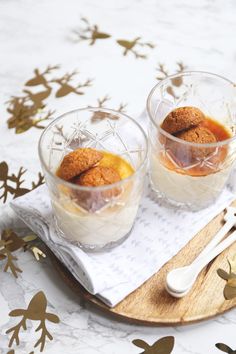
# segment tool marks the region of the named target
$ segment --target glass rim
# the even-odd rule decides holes
[[[184,71],[180,73],[176,73],[168,76],[156,84],[151,90],[148,96],[146,103],[146,107],[148,114],[149,118],[154,125],[160,132],[163,135],[169,139],[174,141],[177,143],[197,148],[214,148],[220,147],[226,145],[230,143],[236,139],[236,134],[230,138],[214,143],[205,143],[203,144],[199,143],[189,142],[172,135],[161,128],[161,126],[157,124],[153,118],[150,110],[151,100],[155,91],[161,87],[164,84],[174,78],[181,76],[189,76],[193,74],[210,76],[211,77],[222,80],[231,85],[236,89],[236,85],[230,80],[220,75],[213,73],[205,71]],[[236,127],[236,122],[235,125]]]
[[[147,134],[139,123],[133,118],[121,112],[111,109],[99,107],[83,107],[85,108],[80,108],[69,111],[64,113],[56,118],[45,128],[40,137],[38,143],[38,155],[41,163],[46,172],[57,182],[71,188],[75,190],[86,191],[104,191],[112,189],[118,187],[127,182],[135,178],[144,167],[147,161],[149,147]],[[51,172],[46,163],[43,156],[42,151],[42,142],[46,134],[52,126],[61,119],[67,115],[83,111],[89,111],[94,111],[98,111],[97,110],[109,113],[118,114],[126,118],[136,125],[141,132],[144,138],[145,144],[146,144],[145,155],[140,165],[130,176],[123,179],[117,182],[107,185],[90,187],[92,186],[81,186],[68,181],[64,180],[55,174]]]

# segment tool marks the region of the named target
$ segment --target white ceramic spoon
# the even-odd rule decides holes
[[[186,295],[190,290],[194,283],[199,273],[208,263],[225,249],[231,245],[236,239],[236,234],[234,231],[230,236],[220,243],[219,243],[224,237],[231,228],[236,225],[236,208],[228,207],[224,219],[226,222],[224,225],[216,235],[193,262],[191,265],[175,269],[171,271],[167,274],[166,281],[166,289],[172,296],[177,297],[182,297]]]

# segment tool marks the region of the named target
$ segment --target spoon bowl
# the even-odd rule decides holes
[[[195,275],[194,277],[192,270],[189,266],[184,266],[186,267],[182,267],[174,269],[167,274],[166,281],[166,285],[169,290],[175,293],[184,293],[190,289],[195,281],[196,277]]]

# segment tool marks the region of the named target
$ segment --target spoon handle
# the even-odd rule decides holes
[[[190,266],[192,269],[191,271],[195,273],[196,275],[197,276],[200,271],[213,259],[227,248],[233,243],[236,241],[236,231],[235,231],[229,235],[226,239],[221,242],[213,249],[204,256],[198,260],[199,261],[195,263]]]
[[[221,241],[234,225],[236,221],[236,219],[234,215],[233,217],[226,221],[226,222],[223,226],[208,244],[203,250],[195,259],[192,263],[193,264],[197,263],[201,258],[207,254]]]

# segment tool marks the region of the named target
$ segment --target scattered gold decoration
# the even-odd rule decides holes
[[[20,249],[20,248],[24,248],[25,244],[25,241],[20,237],[11,229],[4,229],[1,236],[2,241],[5,241],[9,243],[8,248],[10,252],[13,252]]]
[[[2,240],[10,242],[8,248],[11,252],[13,252],[22,248],[22,249],[26,250],[32,248],[29,243],[38,239],[39,238],[35,235],[28,235],[24,237],[20,237],[11,229],[6,229],[4,230],[3,230],[1,238],[2,238]]]
[[[91,119],[92,123],[95,123],[107,118],[108,114],[104,112],[97,110],[99,111],[94,112]],[[102,108],[110,108],[105,105],[105,103],[112,99],[107,95],[100,99],[97,99],[97,107]],[[118,112],[123,113],[125,112],[125,107],[126,109],[127,104],[120,103],[119,107],[115,109],[116,108],[112,108]],[[110,113],[109,118],[113,120],[118,120],[119,118],[119,116],[112,114],[111,115]],[[88,107],[90,107],[89,105]]]
[[[0,250],[1,255],[1,259],[3,259],[7,258],[7,262],[5,267],[4,270],[5,272],[9,269],[16,278],[18,278],[17,272],[22,274],[22,270],[19,268],[17,266],[13,261],[17,261],[17,257],[12,255],[12,252],[16,252],[15,251],[25,247],[26,244],[24,240],[17,235],[13,230],[9,229],[5,229],[2,233],[0,242],[0,246],[2,246],[2,250]]]
[[[87,18],[83,17],[82,16],[81,20],[84,26],[83,28],[74,29],[72,32],[74,36],[73,37],[72,39],[74,42],[89,41],[89,45],[94,45],[97,40],[102,39],[106,39],[111,37],[110,33],[101,32],[98,27],[98,25],[91,25]],[[123,55],[126,56],[129,52],[133,53],[136,58],[139,58],[146,59],[148,55],[139,53],[136,48],[139,47],[147,47],[151,49],[155,48],[154,44],[153,44],[149,42],[145,42],[141,41],[141,37],[137,37],[133,40],[120,39],[116,40],[117,44],[124,48],[124,50]]]
[[[29,249],[32,253],[37,261],[41,260],[40,259],[40,257],[45,258],[46,258],[46,255],[40,248],[35,245],[29,245],[30,242],[38,240],[38,238],[37,236],[32,234],[33,235],[28,235],[24,237],[23,238],[23,239],[26,244],[24,247],[25,250]]]
[[[5,273],[9,269],[16,278],[18,277],[17,271],[19,273],[23,272],[13,261],[17,261],[17,257],[12,255],[12,253],[20,249],[28,250],[27,249],[31,250],[36,259],[38,260],[42,257],[46,257],[42,250],[35,246],[31,246],[29,243],[37,239],[37,235],[29,235],[25,237],[21,238],[11,229],[5,229],[2,233],[0,241],[0,260],[8,259],[6,265],[4,269]]]
[[[48,85],[50,82],[51,81],[46,78],[48,74],[51,74],[51,72],[60,68],[60,66],[59,65],[51,66],[49,65],[46,69],[46,70],[41,73],[40,73],[39,69],[36,68],[34,71],[35,76],[31,79],[28,80],[25,84],[25,86],[33,86],[42,85],[46,87],[47,88],[49,88]],[[49,94],[44,97],[45,99],[50,93],[52,91],[49,91]]]
[[[123,47],[124,49],[123,55],[126,56],[128,52],[129,52],[133,53],[136,58],[146,59],[147,57],[147,55],[138,53],[138,51],[134,49],[138,47],[147,47],[152,49],[155,47],[152,43],[148,42],[141,42],[141,37],[136,37],[134,40],[130,41],[122,39],[120,39],[116,41],[119,45]]]
[[[27,243],[33,241],[35,241],[37,238],[37,236],[33,234],[32,235],[28,235],[23,237],[23,240]]]
[[[37,69],[34,70],[34,77],[30,79],[25,83],[25,88],[22,90],[23,96],[13,96],[8,102],[7,112],[11,115],[8,119],[8,129],[14,129],[17,134],[23,133],[33,127],[40,129],[44,129],[44,125],[40,123],[51,118],[54,113],[53,111],[45,111],[46,105],[45,100],[52,94],[53,88],[53,84],[59,85],[59,89],[56,90],[55,97],[60,98],[72,93],[80,95],[85,94],[81,89],[91,86],[91,80],[89,79],[75,86],[69,84],[76,74],[77,76],[77,72],[67,73],[63,76],[58,78],[51,78],[51,73],[60,68],[58,65],[53,66],[48,66],[45,71],[41,72]],[[34,93],[27,88],[34,87],[36,86],[41,86],[44,88],[41,92]]]
[[[48,332],[46,325],[46,320],[47,320],[53,323],[59,323],[60,321],[59,317],[54,314],[46,312],[47,304],[47,300],[45,295],[41,290],[32,298],[27,309],[17,309],[10,312],[9,316],[13,317],[17,317],[22,316],[22,317],[19,323],[6,331],[6,334],[13,332],[9,342],[9,347],[11,347],[15,341],[16,345],[20,345],[20,341],[19,334],[21,329],[27,330],[27,320],[40,321],[40,325],[36,328],[35,332],[41,331],[40,337],[34,346],[35,348],[39,346],[40,348],[40,353],[44,350],[46,339],[52,340],[53,336]]]
[[[9,252],[6,246],[5,248],[6,255],[7,257],[7,261],[6,265],[4,269],[4,272],[7,272],[8,269],[10,269],[15,278],[18,278],[17,272],[20,273],[22,273],[22,270],[14,264],[14,261],[17,261],[17,257],[12,255],[10,251]]]
[[[109,108],[106,106],[104,106],[105,103],[111,99],[108,95],[106,95],[102,98],[97,100],[98,106],[99,108],[104,107]],[[123,112],[125,112],[125,109],[127,105],[127,103],[123,104],[125,103],[120,103],[119,107],[117,108],[112,108],[115,110],[122,113]]]
[[[0,259],[2,260],[6,259],[7,260],[6,264],[4,268],[4,272],[8,272],[7,271],[9,268],[10,270],[14,276],[14,277],[18,278],[18,276],[17,272],[20,273],[23,271],[19,268],[18,269],[17,265],[13,262],[17,260],[17,257],[13,256],[11,253],[10,247],[9,246],[11,245],[12,241],[8,241],[0,239]]]
[[[40,257],[45,258],[46,258],[46,255],[42,250],[35,246],[33,246],[30,248],[33,254],[37,261],[41,260],[40,259]]]
[[[167,87],[167,91],[172,97],[177,98],[178,98],[174,90],[174,88],[177,88],[183,85],[183,79],[180,77],[177,78],[175,78],[171,79],[171,85]],[[164,65],[163,64],[159,64],[157,69],[158,73],[158,76],[155,78],[158,80],[162,80],[171,74],[166,70]],[[187,69],[187,65],[186,67],[182,62],[177,62],[177,70],[174,72],[179,73],[181,73]]]
[[[23,188],[22,185],[25,182],[22,178],[25,173],[27,170],[22,167],[20,167],[18,173],[16,174],[9,174],[9,170],[8,165],[4,160],[0,164],[0,182],[2,182],[2,184],[0,188],[0,191],[2,188],[3,192],[0,196],[0,200],[3,199],[4,204],[7,200],[8,194],[12,195],[14,199],[25,194],[26,193],[32,190],[33,190],[44,183],[44,178],[43,176],[39,171],[38,176],[38,181],[36,182],[32,182],[32,186],[30,189],[26,188]],[[12,184],[13,182],[14,186],[13,188]]]
[[[104,104],[110,100],[112,100],[110,99],[112,98],[107,95],[104,96],[104,97],[100,99],[98,97],[97,101],[98,107],[104,107]]]
[[[233,260],[228,260],[230,270],[228,274],[224,269],[218,269],[217,272],[218,275],[227,282],[224,288],[224,296],[226,300],[230,300],[236,297],[236,255]]]
[[[90,79],[87,80],[83,83],[79,84],[76,86],[69,85],[69,83],[74,76],[78,74],[77,73],[76,71],[71,72],[73,73],[68,73],[63,76],[60,78],[52,80],[52,82],[54,82],[60,85],[60,87],[56,92],[55,96],[58,98],[63,97],[71,93],[74,93],[78,95],[82,95],[85,93],[79,89],[91,86],[92,80]]]
[[[220,350],[224,352],[232,354],[236,354],[236,350],[231,349],[228,345],[221,343],[217,343],[215,346]]]
[[[85,27],[83,28],[75,29],[74,28],[73,33],[75,36],[73,39],[75,42],[88,40],[90,42],[89,45],[94,45],[97,40],[100,39],[106,39],[111,37],[111,35],[107,33],[101,32],[100,33],[99,29],[97,25],[91,25],[88,20],[87,18],[81,17],[81,20],[82,22]]]
[[[138,347],[143,349],[145,350],[139,354],[170,354],[172,351],[174,347],[174,337],[172,336],[166,336],[168,337],[164,337],[158,340],[151,346],[144,341],[140,339],[136,339],[132,341],[133,344]]]

